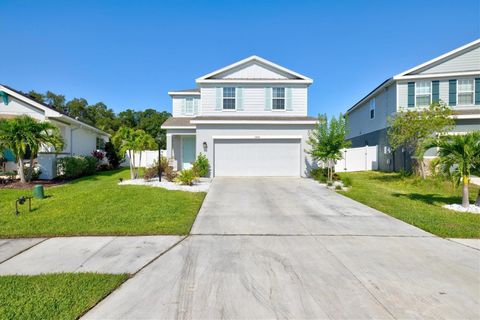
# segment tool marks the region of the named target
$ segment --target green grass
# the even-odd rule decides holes
[[[87,273],[60,273],[55,274],[28,276],[0,276],[0,319],[37,319],[41,320],[52,319],[76,319],[91,308],[128,278],[126,274],[114,275]]]
[[[41,200],[33,199],[32,204],[33,212],[28,212],[28,203],[20,207],[21,215],[15,216],[15,200],[22,195],[31,195],[31,190],[18,190],[4,189],[0,190],[0,237],[68,236],[77,235],[140,235],[163,234],[188,234],[205,196],[205,193],[194,193],[179,191],[171,191],[160,188],[141,186],[121,186],[117,184],[120,177],[129,178],[129,169],[103,172],[96,175],[79,179],[67,184],[45,189],[46,199]]]
[[[466,238],[480,238],[480,215],[452,211],[440,207],[445,204],[461,203],[461,190],[453,186],[451,182],[431,178],[424,180],[414,177],[402,177],[398,174],[394,173],[370,172],[358,172],[354,173],[341,173],[342,177],[350,177],[352,181],[352,190],[340,192],[346,196],[408,223],[441,237]],[[478,187],[470,186],[470,199],[473,203],[478,191]]]

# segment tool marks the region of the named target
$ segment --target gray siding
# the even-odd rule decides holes
[[[479,74],[467,77],[459,77],[453,76],[446,78],[437,78],[433,76],[430,78],[420,80],[423,81],[428,81],[439,80],[439,94],[440,100],[449,105],[449,79],[460,79],[464,78],[473,79],[480,77],[480,71]],[[397,82],[398,94],[398,109],[408,108],[408,82],[415,82],[415,80],[403,80]],[[456,106],[453,108],[471,107],[475,107],[473,103],[472,105],[468,105]],[[478,106],[480,111],[480,106],[476,105]]]
[[[444,62],[438,64],[434,66],[420,71],[418,74],[429,74],[448,73],[452,72],[473,71],[480,71],[480,47],[477,47],[469,51],[460,55],[454,57]]]
[[[396,90],[395,85],[391,85],[380,93],[366,101],[348,115],[348,123],[349,131],[348,138],[354,137],[379,130],[384,128],[388,125],[387,118],[395,112]],[[375,119],[370,119],[370,102],[374,97],[376,101]]]

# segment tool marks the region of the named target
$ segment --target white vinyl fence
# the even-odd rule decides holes
[[[135,152],[135,166],[138,167],[148,167],[152,165],[153,165],[154,161],[158,161],[158,150],[148,150],[141,152],[141,160],[140,157],[140,152]],[[127,153],[125,157],[125,161],[120,165],[127,167],[129,166],[130,160]],[[162,156],[166,156],[166,150],[161,150],[161,154]]]
[[[346,172],[361,171],[378,170],[378,154],[377,152],[378,146],[366,146],[365,147],[342,149],[343,159],[336,162],[335,168],[335,172]]]

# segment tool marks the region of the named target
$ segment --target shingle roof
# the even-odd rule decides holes
[[[172,118],[168,118],[162,125],[162,127],[189,127],[194,126],[189,122],[194,118],[188,117],[170,117]]]

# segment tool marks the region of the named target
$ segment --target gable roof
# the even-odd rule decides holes
[[[480,46],[480,39],[471,42],[465,45],[455,49],[437,57],[426,62],[416,66],[401,73],[393,77],[396,80],[401,78],[405,76],[428,68],[439,64],[448,60],[452,58],[460,55],[476,47]]]
[[[396,80],[399,80],[411,77],[410,74],[439,64],[448,60],[471,50],[476,47],[480,46],[480,38],[465,45],[448,52],[444,54],[412,68],[398,74],[392,77],[387,79],[374,89],[347,110],[346,114],[348,114],[362,104],[371,97],[390,85]],[[430,78],[433,76],[441,76],[439,75],[428,74],[426,75],[416,76],[419,77],[426,77]]]
[[[299,83],[309,84],[313,83],[313,80],[303,75],[267,60],[253,54],[252,56],[212,72],[196,79],[196,83],[210,83],[230,81],[235,82],[266,82]],[[232,70],[238,69],[252,63],[257,63],[266,67],[271,70],[276,71],[282,74],[290,75],[291,78],[287,79],[214,79],[215,76],[225,73]]]
[[[93,131],[109,137],[111,135],[95,127],[80,120],[74,118],[70,116],[65,112],[59,111],[51,106],[46,104],[42,102],[38,102],[31,97],[25,94],[6,85],[0,84],[0,91],[3,91],[19,100],[20,100],[36,108],[41,110],[46,111],[50,114],[48,117],[55,118],[62,118],[68,121],[68,122],[86,127]]]

